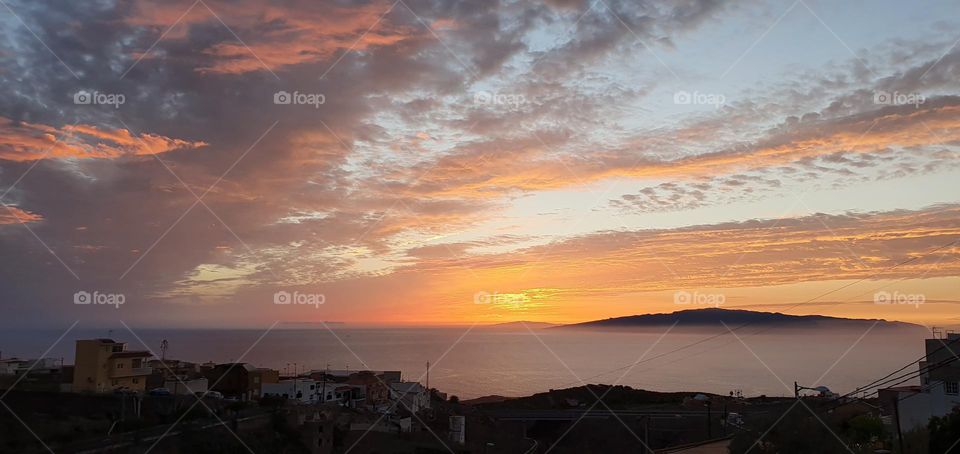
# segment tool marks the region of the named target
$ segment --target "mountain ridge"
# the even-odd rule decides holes
[[[669,326],[673,325],[691,327],[713,326],[726,324],[732,328],[745,324],[789,328],[844,327],[867,326],[874,323],[875,327],[896,328],[923,328],[922,326],[906,322],[874,319],[845,318],[820,315],[791,315],[778,312],[771,312],[736,309],[706,308],[702,309],[690,309],[666,313],[631,315],[556,326],[547,329],[624,329]]]

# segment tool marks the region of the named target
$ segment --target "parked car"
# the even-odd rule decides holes
[[[169,396],[172,394],[169,389],[161,387],[159,388],[155,388],[151,390],[150,389],[149,395],[154,396]]]

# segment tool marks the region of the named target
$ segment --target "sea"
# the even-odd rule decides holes
[[[292,328],[256,329],[153,329],[73,330],[57,342],[63,331],[9,330],[0,331],[0,356],[34,358],[43,355],[72,363],[75,339],[103,337],[129,342],[129,349],[151,350],[159,357],[162,343],[166,339],[166,357],[195,362],[245,362],[290,373],[328,368],[338,370],[401,370],[404,380],[423,382],[461,400],[493,395],[514,397],[590,383],[617,384],[654,391],[679,392],[742,393],[747,396],[792,396],[794,382],[807,387],[825,386],[835,392],[846,393],[920,358],[924,354],[923,332],[856,331],[783,333],[748,329],[729,332],[724,327],[714,332],[606,332],[524,327],[494,328],[478,326],[415,328],[363,328],[334,324]]]

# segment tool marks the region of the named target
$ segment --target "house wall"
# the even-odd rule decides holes
[[[398,383],[391,386],[391,399],[401,399],[401,403],[397,407],[407,409],[413,412],[417,412],[422,409],[429,408],[429,396],[425,388],[418,384],[412,386],[407,383]]]
[[[901,393],[896,396],[901,400],[897,403],[901,430],[905,433],[915,429],[926,427],[931,416],[931,395],[926,393]]]
[[[123,387],[142,392],[146,390],[147,377],[152,371],[143,357],[123,357],[121,358],[109,358],[106,360],[109,371],[109,389]]]
[[[146,391],[146,376],[133,376],[131,377],[124,377],[112,378],[110,382],[110,389],[123,387],[128,389],[142,392]]]
[[[250,399],[259,399],[263,394],[262,389],[264,385],[278,383],[279,381],[279,371],[268,369],[257,369],[249,372],[248,377],[249,381],[248,388],[248,394]]]
[[[181,395],[187,395],[200,393],[204,393],[208,391],[208,381],[206,378],[187,380],[166,379],[163,387],[171,391],[171,393]]]
[[[228,397],[236,397],[245,400],[249,400],[251,396],[250,389],[253,380],[250,378],[247,369],[242,365],[238,364],[233,366],[227,365],[218,366],[210,371],[207,377],[212,388],[212,390],[220,392]]]
[[[929,388],[929,394],[931,397],[931,404],[930,411],[933,416],[943,416],[952,412],[955,407],[960,406],[960,395],[955,395],[946,394],[944,384],[943,382],[934,382]]]
[[[112,352],[109,344],[102,344],[98,341],[84,340],[77,340],[76,345],[74,376],[72,388],[74,392],[105,392],[107,387],[107,363],[106,359]]]

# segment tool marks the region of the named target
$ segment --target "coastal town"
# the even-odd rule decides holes
[[[122,340],[103,338],[76,340],[73,365],[60,358],[0,358],[0,402],[9,410],[0,420],[0,452],[221,452],[229,445],[232,452],[305,452],[309,453],[382,452],[411,453],[580,452],[586,446],[605,446],[610,452],[675,453],[805,452],[802,447],[816,445],[819,452],[929,452],[939,426],[948,427],[959,406],[960,359],[956,354],[960,333],[935,333],[925,341],[926,354],[916,371],[906,370],[842,396],[823,386],[810,388],[795,383],[795,396],[746,396],[737,389],[725,395],[700,392],[655,392],[614,385],[588,385],[519,397],[492,396],[463,401],[406,376],[399,370],[299,370],[299,366],[276,370],[242,362],[198,363],[157,356],[151,351],[135,349]],[[918,377],[920,384],[903,384]]]

